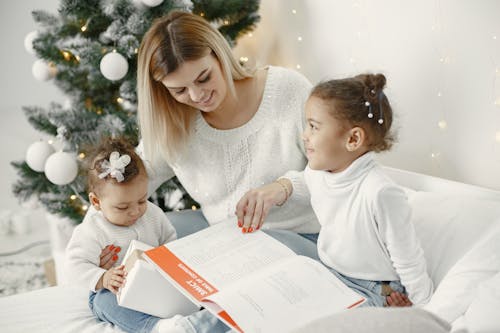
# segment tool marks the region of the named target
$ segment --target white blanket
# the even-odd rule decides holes
[[[47,333],[72,333],[77,332],[94,333],[122,333],[123,331],[107,323],[101,322],[96,319],[88,307],[88,297],[89,291],[84,288],[68,286],[57,286],[38,290],[30,292],[2,298],[0,298],[0,330],[4,333],[24,333],[28,332]]]

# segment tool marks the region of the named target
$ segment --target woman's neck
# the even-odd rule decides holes
[[[263,93],[263,89],[265,81],[265,75],[262,79],[262,71],[257,71],[254,77],[236,81],[234,81],[235,92],[235,96],[228,91],[226,97],[217,110],[209,113],[202,113],[205,120],[209,125],[217,129],[225,130],[239,127],[245,124],[252,118],[259,108]]]

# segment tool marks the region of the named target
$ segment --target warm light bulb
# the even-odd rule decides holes
[[[87,205],[83,205],[82,208],[83,211],[87,211],[88,210],[88,206]]]
[[[88,30],[88,26],[91,19],[88,19],[85,23],[81,28],[81,31],[84,32]]]
[[[71,201],[72,200],[76,200],[77,196],[73,194],[73,195],[70,196]]]
[[[51,138],[50,140],[49,138],[48,143],[52,145],[53,144],[53,140]]]
[[[245,62],[243,63],[248,62],[249,58],[247,57],[241,57],[239,58],[240,62]]]
[[[302,41],[302,37],[300,35],[297,39],[298,41]]]
[[[499,106],[500,108],[500,97],[497,97],[494,103],[495,106]]]
[[[438,97],[442,97],[442,93],[439,91],[437,94]]]
[[[82,161],[84,159],[86,155],[85,156],[85,152],[84,154],[83,152],[79,154],[78,156]]]
[[[63,56],[66,61],[69,61],[71,58],[71,53],[67,51],[62,51]]]
[[[124,101],[124,99],[120,97],[119,97],[116,99],[117,103],[122,104]]]
[[[228,20],[224,20],[224,25],[229,25],[229,21]]]
[[[197,207],[194,205],[191,207],[193,211],[197,210]]]
[[[301,65],[299,64],[297,64],[296,67],[297,69],[301,69]]]
[[[497,38],[497,36],[495,35],[492,37],[495,41]]]
[[[438,158],[440,154],[441,153],[436,152],[432,152],[431,154],[431,158],[434,158],[432,159],[437,158]]]
[[[443,130],[447,128],[447,122],[444,120],[442,120],[438,122],[438,124],[439,128]]]
[[[81,59],[77,54],[75,57],[75,60],[76,58],[77,62],[80,62],[80,58]]]
[[[204,17],[205,15],[204,11],[203,13],[202,11],[200,14],[201,17]]]
[[[295,14],[297,13],[296,9],[292,9],[292,13]]]
[[[248,33],[248,37],[253,37],[253,33],[249,32],[251,33]]]

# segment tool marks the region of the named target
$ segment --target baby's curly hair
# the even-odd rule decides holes
[[[146,170],[142,160],[135,151],[134,146],[124,138],[120,137],[118,138],[104,137],[99,144],[90,150],[88,159],[86,161],[88,173],[87,174],[87,192],[96,192],[101,184],[111,181],[121,184],[129,182],[140,174],[146,175]],[[105,171],[102,164],[105,160],[109,161],[111,153],[116,151],[121,155],[128,154],[132,160],[125,168],[123,175],[123,181],[119,182],[109,174],[103,178],[99,178],[99,174]]]
[[[351,125],[363,128],[367,134],[368,149],[378,152],[389,150],[395,141],[395,134],[391,131],[391,127],[393,120],[393,112],[387,97],[383,92],[387,80],[383,74],[363,74],[350,78],[333,80],[322,82],[315,86],[310,94],[331,104],[330,113],[335,118],[348,121]]]

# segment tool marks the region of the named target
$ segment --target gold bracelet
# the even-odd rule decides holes
[[[285,193],[285,198],[281,203],[275,204],[278,206],[282,206],[288,199],[290,195],[290,193],[288,187],[280,181],[282,179],[279,179],[274,182],[278,183],[281,186]]]

